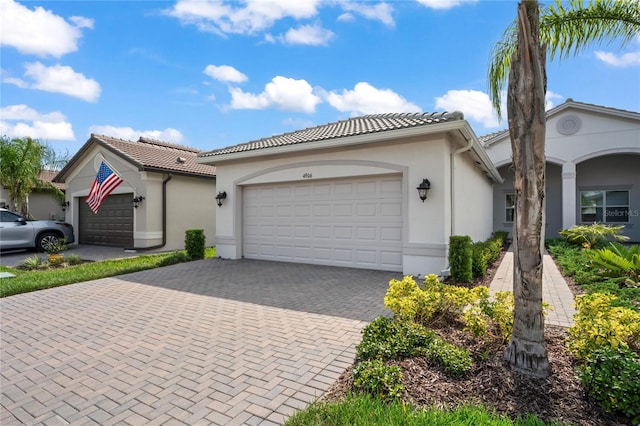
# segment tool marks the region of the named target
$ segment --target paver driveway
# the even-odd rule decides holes
[[[0,299],[1,316],[1,424],[69,424],[131,425],[176,424],[281,424],[288,416],[318,398],[352,362],[363,325],[385,312],[382,302],[389,280],[400,275],[387,272],[258,261],[209,259]]]

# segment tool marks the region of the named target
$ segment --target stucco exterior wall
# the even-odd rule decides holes
[[[201,179],[182,176],[174,176],[167,184],[167,242],[166,249],[184,249],[185,231],[189,229],[203,229],[206,239],[205,243],[207,247],[215,246],[216,213],[218,208],[215,201],[216,189],[216,181],[212,179]]]
[[[626,185],[633,188],[637,185],[637,170],[640,170],[640,121],[637,113],[622,111],[585,104],[568,102],[551,112],[547,120],[545,152],[547,160],[547,187],[545,225],[546,238],[553,238],[561,230],[580,223],[580,204],[579,195],[581,188],[587,186]],[[508,133],[486,147],[486,151],[505,179],[504,184],[494,186],[494,229],[511,230],[511,225],[504,222],[504,193],[513,188],[512,173],[508,171],[508,166],[511,162],[512,153]],[[636,190],[631,190],[632,219],[628,226],[631,237],[637,241],[640,237],[636,230],[639,226],[633,214],[640,196]],[[615,156],[621,161],[620,166],[614,161],[608,160],[609,156]],[[589,163],[588,160],[602,158],[600,163]]]
[[[580,191],[597,190],[629,190],[629,223],[613,223],[613,225],[625,225],[623,232],[634,242],[640,242],[640,154],[638,155],[612,155],[590,159],[578,164],[576,168],[577,181],[576,202],[578,209],[576,213],[576,223],[582,223],[579,210],[580,206]]]
[[[40,192],[34,192],[29,195],[29,212],[31,216],[39,220],[51,220],[49,219],[61,220],[65,220],[65,213],[62,209],[59,202],[55,197],[48,193]],[[12,211],[13,207],[10,201],[10,196],[4,187],[0,186],[0,205]]]
[[[265,183],[305,181],[310,175],[314,179],[327,179],[388,174],[401,174],[403,190],[403,273],[408,274],[423,275],[427,273],[440,273],[447,265],[446,252],[451,225],[450,210],[451,198],[449,169],[451,148],[448,140],[441,134],[428,137],[414,138],[357,148],[324,150],[320,152],[305,152],[294,155],[273,157],[251,158],[245,160],[216,163],[217,171],[217,191],[227,191],[227,198],[223,206],[217,210],[216,235],[217,254],[221,257],[235,259],[242,257],[242,188],[247,185]],[[490,185],[480,180],[473,180],[466,183],[468,193],[476,191],[487,196],[489,201],[483,204],[489,211],[482,215],[488,223],[481,226],[480,233],[490,232],[491,224]],[[424,204],[419,198],[416,188],[425,177],[430,180],[432,188]]]
[[[453,161],[454,202],[453,207],[454,225],[451,232],[455,235],[468,235],[475,241],[485,241],[493,231],[493,184],[478,168],[470,157],[463,154],[457,154]]]
[[[78,212],[80,203],[84,202],[96,176],[102,156],[113,167],[124,180],[111,194],[123,194],[130,193],[132,197],[139,195],[146,197],[133,212],[134,247],[142,249],[158,245],[162,242],[162,187],[169,174],[150,172],[141,172],[133,165],[99,146],[95,146],[87,151],[66,179],[67,197],[71,202],[67,214],[67,220],[74,225],[74,229],[79,230]],[[184,249],[184,230],[192,228],[204,229],[208,245],[215,245],[215,237],[215,179],[206,179],[175,175],[167,183],[167,233],[165,246],[156,251]]]

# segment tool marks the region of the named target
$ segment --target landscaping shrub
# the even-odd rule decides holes
[[[633,424],[640,424],[640,356],[626,347],[602,347],[589,354],[585,363],[578,367],[578,376],[582,382],[587,395],[595,400],[600,407],[609,412],[619,412],[631,418]]]
[[[623,278],[621,284],[631,287],[640,287],[640,246],[635,245],[628,248],[619,243],[611,243],[608,248],[591,250],[586,251],[587,256],[592,260],[593,264],[601,270],[604,276],[614,278]]]
[[[191,259],[186,253],[182,252],[176,252],[166,257],[162,258],[158,264],[159,267],[167,266],[176,264],[190,261]]]
[[[435,337],[435,333],[419,325],[404,321],[397,321],[393,319],[381,316],[377,318],[362,329],[363,337],[361,343],[357,345],[356,350],[357,358],[361,360],[376,359],[387,360],[414,356],[423,355],[427,346],[432,342]]]
[[[193,260],[197,260],[204,259],[205,249],[205,237],[203,229],[189,229],[185,231],[185,247],[188,257]]]
[[[513,293],[509,291],[496,292],[491,298],[488,287],[480,286],[473,289],[473,299],[469,306],[465,309],[462,318],[465,323],[465,330],[477,337],[501,338],[505,342],[510,339],[513,328],[513,320],[514,300]]]
[[[496,231],[492,233],[491,239],[496,239],[501,241],[502,248],[507,246],[509,242],[509,238],[508,237],[509,233],[506,231]]]
[[[576,297],[576,307],[577,311],[574,317],[574,325],[569,328],[567,346],[572,353],[579,359],[585,359],[597,350],[604,348],[630,348],[640,350],[640,313],[624,307],[613,306],[612,303],[617,297],[609,294],[591,293]]]
[[[21,262],[18,266],[19,269],[28,270],[32,270],[43,269],[48,266],[47,262],[41,256],[37,255],[32,256],[28,257]]]
[[[606,243],[609,239],[613,239],[617,241],[625,241],[629,239],[628,237],[620,234],[625,225],[614,226],[597,223],[589,225],[582,225],[576,226],[560,231],[560,235],[565,238],[568,242],[579,245],[587,249],[595,248],[599,245]]]
[[[475,242],[472,247],[472,271],[473,277],[483,277],[486,275],[487,269],[489,262],[489,256],[488,252],[487,243],[481,242]]]
[[[405,389],[402,383],[402,373],[400,367],[387,365],[379,359],[362,361],[355,366],[353,371],[354,377],[354,390],[361,391],[379,398],[384,401],[396,400],[401,398]]]
[[[73,254],[67,254],[65,257],[65,262],[69,265],[71,266],[80,264],[81,262],[82,264],[82,260],[79,255],[75,254],[71,253]]]
[[[405,321],[399,321],[384,317],[379,317],[363,329],[363,338],[360,344],[356,347],[357,359],[362,361],[367,360],[378,360],[383,361],[414,356],[424,356],[441,366],[449,374],[459,376],[468,372],[472,364],[472,359],[468,351],[451,344],[430,330],[420,325]]]
[[[473,277],[472,262],[472,257],[473,255],[471,237],[467,236],[457,236],[450,236],[449,243],[449,258],[450,272],[452,277],[456,282],[465,283],[471,282]]]
[[[384,305],[394,312],[396,318],[403,321],[412,321],[426,326],[444,316],[459,316],[466,305],[471,302],[471,294],[468,288],[451,285],[447,285],[439,281],[437,276],[433,274],[428,274],[421,288],[411,276],[406,276],[401,280],[390,279],[388,291],[384,299]]]

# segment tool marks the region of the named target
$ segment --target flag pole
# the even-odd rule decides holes
[[[101,161],[105,162],[105,164],[111,168],[114,172],[115,173],[123,179],[123,181],[127,183],[134,191],[134,196],[138,194],[137,189],[134,185],[133,185],[120,173],[117,170],[112,164],[108,162],[104,156],[105,155],[101,155],[102,159]]]

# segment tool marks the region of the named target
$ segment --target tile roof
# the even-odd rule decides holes
[[[292,132],[260,139],[228,147],[200,153],[198,157],[205,157],[256,150],[274,147],[299,144],[345,137],[389,131],[422,126],[464,119],[463,114],[457,111],[456,112],[424,113],[392,113],[368,115],[348,119]]]
[[[142,137],[137,141],[126,140],[103,135],[90,134],[92,136],[58,175],[55,180],[60,180],[72,165],[93,143],[97,143],[117,155],[137,166],[140,171],[152,171],[164,173],[173,173],[185,175],[208,177],[214,177],[217,169],[213,166],[196,163],[197,154],[203,151],[190,147]]]
[[[62,183],[53,182],[54,177],[58,174],[58,171],[54,170],[42,170],[39,175],[38,178],[42,181],[48,182],[50,183],[55,187],[60,190],[64,190],[66,186]]]

